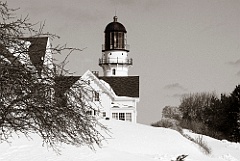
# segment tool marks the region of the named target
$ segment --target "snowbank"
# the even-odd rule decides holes
[[[92,161],[149,161],[157,160],[162,161],[170,161],[175,159],[180,155],[184,154],[188,155],[185,161],[240,161],[240,144],[232,143],[225,141],[220,141],[204,136],[202,137],[212,149],[212,154],[208,155],[201,151],[199,146],[190,141],[174,130],[162,128],[158,128],[145,125],[131,123],[120,121],[107,120],[102,123],[107,125],[107,126],[111,132],[111,137],[107,136],[107,140],[103,142],[102,148],[96,147],[96,151],[93,151],[86,147],[75,147],[65,144],[60,147],[61,151],[61,155],[56,154],[53,150],[42,146],[41,140],[38,136],[32,135],[33,140],[29,140],[24,137],[13,137],[11,145],[5,142],[0,144],[0,161],[28,161],[32,160],[37,161],[77,161],[81,160]],[[197,137],[197,135],[186,131],[191,137]]]

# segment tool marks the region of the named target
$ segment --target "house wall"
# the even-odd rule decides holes
[[[126,118],[126,114],[129,113],[131,114],[131,122],[135,122],[136,124],[137,120],[137,109],[136,105],[138,101],[138,99],[129,97],[124,97],[126,98],[122,97],[124,98],[120,98],[120,100],[116,100],[112,103],[111,114],[111,119],[112,117],[112,113],[118,113],[119,116],[119,113],[125,113],[125,121],[130,121]]]
[[[53,62],[53,58],[52,54],[51,45],[49,38],[48,37],[46,48],[46,53],[44,59],[43,65],[47,66],[49,70],[53,70],[54,67]]]
[[[109,84],[101,80],[101,81],[90,72],[86,73],[85,73],[83,77],[84,81],[88,83],[90,89],[91,88],[94,94],[96,91],[99,95],[99,100],[96,101],[94,97],[95,97],[93,93],[92,98],[92,102],[90,101],[91,104],[93,108],[100,111],[100,113],[98,113],[98,116],[103,118],[108,119],[114,119],[123,120],[119,118],[120,114],[122,117],[124,114],[124,121],[138,122],[137,121],[137,114],[136,105],[138,101],[138,98],[126,97],[120,97],[116,95],[115,94],[109,85]],[[113,113],[114,115],[118,115],[117,119],[116,117],[113,118]],[[104,113],[104,117],[103,117],[103,113]]]

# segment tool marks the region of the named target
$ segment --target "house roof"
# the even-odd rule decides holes
[[[107,82],[111,87],[117,96],[123,96],[139,98],[139,76],[127,76],[115,77],[111,77],[99,76],[98,79]],[[60,76],[55,78],[55,89],[57,93],[65,93],[73,84],[79,80],[82,76]]]
[[[38,74],[41,75],[41,73],[43,66],[45,56],[46,52],[47,43],[48,41],[48,37],[24,37],[19,39],[22,39],[20,40],[29,41],[31,43],[28,49],[28,54],[32,63],[35,67],[37,71]],[[5,50],[5,46],[2,44],[0,44],[0,52],[2,53],[8,50]],[[3,55],[8,58],[6,59],[13,59],[13,55],[12,57],[11,54]]]
[[[41,73],[43,66],[45,56],[46,52],[47,43],[48,39],[48,37],[28,37],[26,38],[22,38],[23,40],[28,41],[31,43],[28,50],[30,51],[28,53],[31,60],[31,61],[36,68],[39,75],[41,75]]]
[[[66,90],[70,89],[71,86],[80,79],[80,76],[57,76],[59,77],[55,77],[55,89],[57,92],[64,93],[66,92]]]
[[[108,83],[111,87],[117,96],[122,96],[135,97],[139,98],[139,76],[130,76],[112,77],[108,77],[100,76],[99,79],[101,79]]]

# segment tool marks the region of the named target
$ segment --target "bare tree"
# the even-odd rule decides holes
[[[14,13],[15,9],[9,9],[6,3],[0,2],[0,13],[1,17],[0,24],[0,141],[7,141],[11,137],[13,133],[22,133],[27,136],[31,133],[36,133],[41,136],[45,144],[55,149],[57,144],[61,142],[77,146],[82,145],[86,145],[93,149],[95,144],[100,145],[104,138],[98,130],[102,129],[107,130],[95,117],[91,117],[86,113],[93,108],[87,98],[90,97],[89,92],[91,89],[87,87],[87,83],[79,79],[79,77],[68,76],[64,76],[62,71],[60,76],[56,71],[56,65],[52,63],[52,59],[47,57],[46,51],[46,47],[42,47],[46,42],[46,36],[53,38],[56,35],[46,34],[42,33],[42,27],[38,30],[34,30],[35,25],[29,22],[28,17],[24,17],[17,18]],[[64,46],[48,47],[50,53],[49,55],[67,50],[71,53],[76,48],[68,48]]]
[[[181,103],[179,107],[179,109],[183,114],[183,119],[187,119],[193,121],[199,121],[204,122],[206,118],[203,111],[210,108],[211,104],[212,98],[217,98],[216,94],[214,93],[208,93],[205,92],[201,93],[196,93],[185,95],[182,98]]]
[[[178,107],[170,106],[165,106],[162,111],[162,118],[168,118],[172,119],[181,120],[182,114],[179,110]]]

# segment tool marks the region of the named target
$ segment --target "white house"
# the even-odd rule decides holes
[[[89,82],[89,86],[94,90],[92,97],[93,97],[93,101],[91,105],[96,111],[100,111],[100,113],[93,110],[91,113],[94,115],[98,115],[106,119],[114,119],[133,122],[137,122],[137,102],[139,102],[139,76],[108,77],[104,76],[99,77],[92,72],[88,70],[80,79],[82,81]]]

